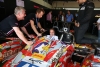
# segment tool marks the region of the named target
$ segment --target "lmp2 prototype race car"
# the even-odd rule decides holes
[[[70,44],[67,44],[61,41],[61,39],[59,40],[53,41],[48,39],[44,36],[45,37],[42,37],[38,39],[37,37],[33,40],[34,42],[34,44],[30,46],[26,46],[25,48],[21,50],[15,58],[11,59],[4,64],[3,67],[92,67],[92,64],[91,63],[93,59],[94,55],[94,49],[90,48],[92,47],[87,47],[86,45],[72,44],[74,43]]]
[[[18,54],[15,58],[8,61],[2,66],[5,67],[67,67],[67,64],[65,63],[69,63],[68,62],[71,58],[71,56],[74,50],[73,44],[67,44],[61,41],[62,40],[62,36],[60,40],[54,41],[48,39],[44,36],[45,37],[42,37],[37,40],[37,36],[34,40],[34,44],[30,46],[27,46],[22,50]]]

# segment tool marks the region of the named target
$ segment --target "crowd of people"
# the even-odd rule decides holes
[[[36,13],[31,13],[27,15],[26,16],[25,10],[24,8],[19,6],[20,7],[16,7],[14,11],[14,14],[11,15],[6,18],[0,22],[0,31],[2,31],[5,35],[6,36],[13,36],[14,32],[15,32],[16,35],[24,42],[28,45],[30,45],[34,42],[30,41],[28,41],[26,37],[25,36],[25,35],[29,37],[30,38],[34,37],[33,36],[34,33],[37,36],[41,36],[42,34],[40,33],[46,30],[41,26],[39,19],[43,17],[41,16],[43,16],[45,12],[43,8],[40,8],[36,10]],[[60,11],[57,17],[56,16],[56,21],[61,21],[66,23],[68,28],[70,28],[70,26],[72,23],[76,26],[74,27],[75,35],[74,33],[75,38],[75,42],[78,43],[88,43],[90,44],[95,43],[99,43],[98,38],[97,40],[86,38],[84,38],[84,34],[85,34],[89,26],[90,21],[92,16],[92,14],[94,10],[94,3],[87,0],[77,0],[78,3],[80,7],[78,13],[79,14],[75,13],[75,19],[72,13],[71,15],[71,13],[68,9],[66,16],[64,12]],[[50,28],[52,28],[53,23],[52,20],[52,11],[50,11],[46,16],[47,23]],[[54,38],[54,40],[58,40],[58,38],[59,37],[55,36],[55,32],[54,29],[50,29],[50,35],[49,35],[46,37],[52,38],[51,36],[55,37]],[[99,24],[99,19],[98,22]],[[100,38],[99,39],[100,41]]]

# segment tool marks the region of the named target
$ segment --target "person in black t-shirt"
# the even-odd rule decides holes
[[[44,13],[44,10],[40,8],[38,10],[37,8],[36,14],[32,13],[31,13],[25,17],[25,20],[21,22],[23,23],[19,24],[22,26],[21,28],[26,35],[30,38],[32,38],[34,33],[38,36],[41,36],[41,32],[40,34],[37,29],[38,29],[39,27],[40,31],[45,31],[41,26],[40,22],[39,21],[40,17],[41,19]]]
[[[19,23],[17,23],[21,20],[24,20],[25,15],[26,17],[25,10],[23,7],[16,7],[14,11],[14,14],[9,16],[0,22],[0,30],[6,35],[4,36],[9,36],[7,37],[12,36],[13,33],[15,32],[18,37],[27,44],[30,45],[34,42],[30,41],[28,41],[24,36],[22,32],[20,31],[19,27]],[[2,36],[2,35],[1,34],[1,36]]]
[[[60,11],[58,15],[58,16],[57,20],[60,21],[62,20],[62,11]]]

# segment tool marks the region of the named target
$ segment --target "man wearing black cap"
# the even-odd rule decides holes
[[[95,7],[93,2],[91,2],[87,0],[77,0],[78,3],[80,7],[79,9],[77,21],[76,19],[75,24],[75,39],[76,43],[82,44],[86,44],[87,43],[88,44],[97,43],[96,40],[87,38],[84,38],[84,34],[85,34],[89,26],[90,21],[93,14],[94,8]]]

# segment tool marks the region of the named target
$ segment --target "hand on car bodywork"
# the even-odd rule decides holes
[[[26,44],[28,45],[32,45],[34,43],[31,41],[27,41]]]
[[[31,34],[27,36],[30,38],[34,38],[34,35]]]
[[[41,32],[45,32],[46,30],[42,28],[40,30]]]

